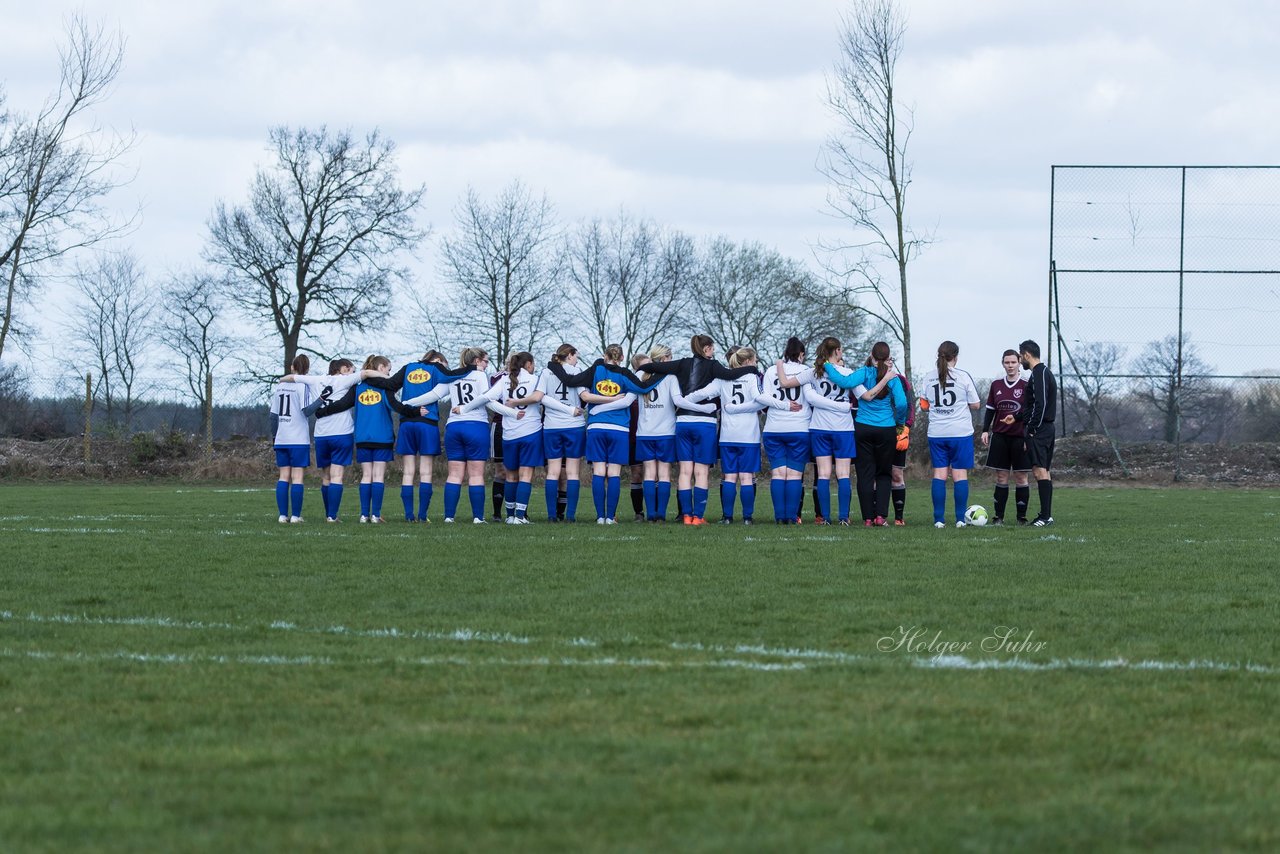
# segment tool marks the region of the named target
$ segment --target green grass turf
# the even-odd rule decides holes
[[[1280,492],[1239,490],[1058,489],[1053,529],[932,529],[926,489],[912,489],[906,529],[616,525],[448,526],[430,525],[357,526],[352,489],[344,525],[277,526],[271,491],[177,485],[0,487],[0,529],[6,555],[0,577],[0,846],[5,850],[719,850],[1276,849],[1279,844],[1280,579],[1276,569]],[[927,640],[971,645],[938,663],[931,649],[879,649],[915,626]],[[1009,669],[1014,653],[981,648],[1001,625],[1036,643],[1015,657],[1043,669]],[[399,507],[394,485],[386,498],[389,519]]]

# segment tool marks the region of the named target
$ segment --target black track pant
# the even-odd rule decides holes
[[[897,443],[896,429],[892,427],[880,427],[856,424],[856,452],[855,464],[857,479],[857,490],[861,513],[864,520],[888,516],[892,478],[892,466]]]

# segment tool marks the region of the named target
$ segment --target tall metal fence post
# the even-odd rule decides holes
[[[83,462],[86,466],[91,462],[92,430],[92,415],[93,401],[92,376],[91,373],[85,375],[85,395],[83,407],[84,415],[83,450]]]
[[[205,451],[206,463],[212,463],[213,451],[213,404],[212,400],[213,386],[213,376],[212,371],[207,371],[205,379],[205,389],[203,413],[205,441]]]

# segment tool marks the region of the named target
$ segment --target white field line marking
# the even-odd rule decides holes
[[[682,668],[735,669],[768,672],[798,671],[806,669],[806,665],[799,663],[773,663],[731,659],[719,659],[707,661],[672,661],[648,658],[617,658],[611,657],[583,659],[549,657],[480,659],[457,656],[338,660],[326,657],[265,655],[222,655],[118,651],[110,653],[56,652],[40,650],[22,650],[0,649],[0,657],[69,662],[125,661],[146,664],[239,664],[277,666],[341,666],[345,665],[376,666],[395,665],[442,666],[559,667],[618,667],[644,669],[678,669]]]
[[[1200,671],[1280,674],[1280,667],[1250,662],[1223,662],[1200,659],[1180,661],[1109,659],[1054,659],[1044,662],[1021,659],[973,659],[962,656],[893,656],[881,653],[873,655],[804,648],[787,648],[748,644],[726,645],[692,642],[670,642],[670,650],[700,652],[723,656],[754,656],[779,659],[795,664],[805,661],[838,665],[859,665],[904,662],[923,669],[964,670],[1003,670],[1038,672],[1072,669],[1181,672]],[[74,625],[137,626],[175,629],[249,631],[254,629],[364,638],[528,645],[542,642],[526,636],[461,628],[450,632],[395,628],[355,629],[340,625],[325,627],[301,627],[286,621],[275,621],[265,626],[197,621],[183,621],[165,617],[92,617],[73,615],[22,615],[0,610],[0,621]],[[650,659],[566,659],[540,658],[515,660],[495,659],[495,663],[558,664],[624,663],[628,666],[639,666]],[[750,662],[762,670],[786,669],[789,665],[772,662],[751,662],[736,658],[717,659],[737,668]],[[600,646],[600,641],[581,637],[550,642],[577,648]],[[715,667],[713,662],[679,662],[679,666]],[[446,659],[394,659],[398,661],[442,662]],[[628,637],[623,642],[641,644],[640,638]],[[670,662],[654,661],[654,666],[674,666]]]
[[[0,611],[0,622],[8,621],[47,624],[102,626],[138,626],[176,629],[245,631],[264,629],[311,634],[375,638],[394,638],[414,640],[432,640],[527,645],[533,642],[531,638],[511,634],[460,628],[450,631],[412,630],[390,627],[375,629],[355,629],[340,625],[324,627],[302,627],[290,622],[277,620],[265,626],[257,626],[219,622],[189,621],[165,617],[93,617],[70,614],[55,615],[17,614],[10,611]]]

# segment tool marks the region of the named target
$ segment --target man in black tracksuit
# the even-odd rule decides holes
[[[1023,367],[1031,371],[1025,403],[1016,415],[1005,416],[1005,423],[1011,423],[1015,420],[1024,422],[1027,456],[1037,483],[1040,505],[1040,511],[1031,524],[1036,527],[1053,525],[1052,506],[1053,487],[1050,473],[1055,439],[1054,423],[1057,392],[1056,381],[1052,373],[1040,360],[1040,348],[1036,342],[1028,340],[1020,344],[1020,357]]]

